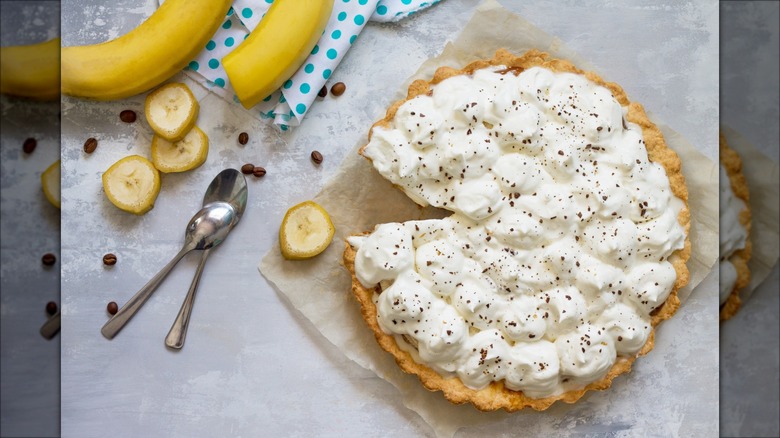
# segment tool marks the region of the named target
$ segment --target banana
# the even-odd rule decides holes
[[[122,210],[135,214],[141,215],[152,209],[160,189],[160,176],[158,170],[145,158],[138,155],[132,155],[119,160],[103,173],[102,180],[104,191],[110,202]]]
[[[306,201],[289,209],[285,215],[280,228],[280,246],[283,257],[290,260],[299,260],[311,258],[323,252],[331,242],[335,232],[335,228],[328,213],[319,205],[311,201]]]
[[[182,70],[203,48],[225,18],[232,0],[166,0],[149,18],[133,30],[122,36],[110,41],[95,45],[64,47],[61,52],[62,70],[62,93],[73,96],[102,100],[122,99],[150,90]]]
[[[148,122],[156,134],[170,142],[177,142],[183,139],[195,124],[199,110],[199,104],[189,88],[184,83],[170,83],[159,88],[148,95],[145,104],[145,114]]]
[[[333,8],[333,0],[276,0],[269,9],[257,28],[232,52],[223,58],[223,65],[237,96],[245,108],[251,108],[278,88],[295,73],[309,55],[314,46],[321,36],[327,24]]]
[[[195,125],[184,138],[177,142],[170,142],[158,136],[153,137],[151,149],[152,161],[156,169],[165,173],[170,173],[187,171],[198,167],[204,163],[208,154],[209,143],[207,135]]]
[[[29,45],[0,47],[0,93],[39,100],[59,100],[60,92],[60,38],[58,37],[46,42]]]
[[[44,171],[41,176],[42,189],[47,200],[58,209],[61,207],[61,184],[60,177],[61,173],[60,166],[61,161],[57,160]]]

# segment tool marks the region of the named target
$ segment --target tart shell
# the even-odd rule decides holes
[[[735,267],[737,274],[735,285],[730,294],[720,307],[720,322],[727,320],[735,315],[741,306],[742,301],[739,296],[739,291],[750,283],[750,271],[748,265],[752,250],[752,244],[750,240],[751,224],[751,214],[749,202],[749,189],[742,170],[742,162],[738,154],[730,148],[722,131],[719,137],[719,156],[721,165],[725,168],[732,190],[736,197],[744,201],[746,208],[739,214],[739,222],[746,228],[748,237],[744,248],[733,253],[729,260]]]

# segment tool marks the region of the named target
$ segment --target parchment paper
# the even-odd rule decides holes
[[[262,274],[346,356],[396,386],[405,405],[419,414],[433,429],[438,437],[451,437],[459,428],[495,422],[513,414],[502,412],[481,413],[469,405],[456,406],[446,401],[442,395],[425,390],[415,376],[405,374],[399,369],[390,355],[381,350],[360,316],[359,306],[351,295],[351,280],[341,261],[346,236],[372,229],[378,223],[448,216],[449,212],[420,208],[378,174],[368,162],[356,153],[362,141],[343,162],[335,176],[314,199],[329,212],[336,228],[335,240],[324,253],[308,261],[289,262],[282,258],[277,245],[265,255],[259,267]],[[479,58],[492,57],[496,49],[504,47],[517,54],[532,48],[543,50],[556,57],[568,59],[580,68],[598,71],[562,44],[560,40],[541,31],[522,18],[511,13],[492,0],[482,3],[455,42],[447,44],[441,55],[424,63],[396,94],[396,99],[404,98],[409,83],[417,78],[430,77],[436,68],[443,65],[460,66]],[[679,293],[683,303],[709,272],[717,259],[718,249],[718,167],[669,127],[654,120],[662,130],[669,146],[680,155],[689,191],[689,204],[692,214],[690,236],[694,252],[688,264],[691,275],[690,283]],[[559,402],[544,413],[554,415],[569,408]],[[653,355],[639,360],[653,360]]]
[[[751,275],[751,280],[748,286],[740,291],[740,298],[744,301],[750,298],[755,290],[767,277],[777,262],[780,255],[780,235],[778,229],[780,222],[780,183],[780,168],[778,164],[755,148],[750,142],[733,129],[725,125],[720,125],[730,147],[738,153],[742,161],[744,174],[748,183],[752,224],[750,239],[752,243],[752,254],[748,264]]]

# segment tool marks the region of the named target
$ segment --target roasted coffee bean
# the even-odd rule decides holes
[[[255,167],[253,164],[249,163],[245,164],[241,167],[241,172],[246,175],[253,174]]]
[[[330,92],[335,96],[340,96],[344,93],[346,89],[346,85],[342,82],[338,82],[332,86]]]
[[[266,170],[262,167],[258,167],[260,166],[253,168],[253,175],[256,177],[262,177],[266,175]]]
[[[238,140],[239,144],[244,145],[245,145],[248,143],[249,137],[247,133],[245,132],[241,132],[238,137]]]
[[[98,144],[97,140],[94,138],[88,138],[84,144],[83,148],[85,153],[89,154],[93,153],[96,149]]]
[[[36,139],[32,138],[28,138],[24,141],[23,145],[23,149],[24,153],[28,154],[32,153],[35,149],[37,145],[37,143]]]
[[[56,260],[56,256],[51,253],[47,253],[42,256],[42,263],[47,266],[51,266],[55,264]]]
[[[117,262],[117,256],[112,253],[108,253],[103,256],[103,263],[108,266],[112,266],[116,264]]]
[[[318,151],[317,152],[316,150],[311,153],[311,160],[317,164],[321,164],[322,163],[324,158],[322,154]]]
[[[116,314],[118,310],[118,306],[116,302],[112,301],[107,304],[107,310],[109,314],[114,315]]]
[[[324,86],[319,90],[318,95],[318,96],[322,98],[326,97],[328,93],[327,86]]]
[[[57,312],[58,308],[57,304],[55,302],[51,301],[47,303],[46,308],[46,313],[51,316],[55,314]]]
[[[120,120],[126,123],[131,123],[135,122],[137,118],[136,113],[132,110],[122,110],[120,114]]]

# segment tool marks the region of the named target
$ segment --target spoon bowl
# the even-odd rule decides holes
[[[242,173],[234,169],[225,169],[217,175],[207,189],[203,199],[203,205],[205,206],[210,203],[220,201],[229,203],[234,207],[239,217],[239,219],[246,207],[247,201],[247,186],[245,178]]]
[[[239,217],[234,207],[230,203],[218,201],[210,203],[202,208],[190,221],[187,227],[185,235],[185,247],[190,246],[194,250],[208,250],[221,244],[238,221]]]

